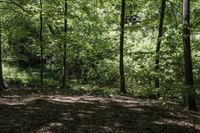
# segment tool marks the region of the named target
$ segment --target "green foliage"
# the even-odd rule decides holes
[[[117,88],[119,79],[119,27],[120,5],[120,0],[96,0],[92,1],[84,0],[68,0],[68,12],[67,16],[68,28],[68,33],[64,34],[64,13],[63,0],[44,0],[43,4],[44,30],[44,47],[45,81],[46,87],[54,87],[59,86],[62,72],[62,44],[67,43],[67,76],[69,81],[76,79],[85,83],[93,83],[95,86],[106,87],[102,89],[98,88],[89,91],[97,94],[102,93],[117,93],[115,89],[113,90],[109,88]],[[155,50],[159,20],[159,11],[160,1],[156,0],[152,1],[144,0],[127,0],[125,36],[124,56],[125,66],[126,85],[130,93],[139,96],[173,97],[182,98],[183,80],[183,74],[182,23],[182,1],[167,0],[166,15],[164,26],[164,36],[162,40],[160,56],[160,73],[155,73],[154,68]],[[15,0],[20,6],[10,3],[1,3],[1,8],[6,10],[1,10],[1,14],[3,27],[2,32],[3,51],[4,71],[5,79],[8,84],[21,84],[26,85],[39,86],[40,49],[38,41],[39,37],[39,13],[40,9],[37,1]],[[193,56],[195,87],[199,89],[200,83],[200,57],[199,46],[200,42],[199,29],[199,18],[200,6],[199,1],[192,1],[191,18],[191,37]],[[154,88],[154,79],[159,76],[161,83],[161,88],[157,89]],[[88,89],[82,89],[83,92]]]
[[[87,71],[87,79],[94,80],[98,83],[102,85],[114,85],[112,84],[117,82],[115,81],[118,81],[119,74],[118,73],[118,62],[106,59],[105,59],[101,61],[99,61],[99,62],[96,66],[95,68],[90,68],[88,73]]]
[[[7,65],[4,65],[4,73],[6,82],[10,85],[20,85],[32,87],[40,86],[39,71],[36,69],[20,70],[21,69],[11,67]],[[47,76],[44,81],[45,85],[45,87],[55,87],[58,83],[56,79],[55,81],[55,78],[52,74],[51,76],[49,75],[44,75]]]

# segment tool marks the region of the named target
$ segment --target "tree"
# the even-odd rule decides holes
[[[2,20],[0,16],[0,90],[5,89],[6,89],[4,82],[3,74],[2,63]]]
[[[188,106],[190,110],[197,110],[195,98],[196,92],[195,88],[193,86],[193,70],[192,59],[191,52],[190,35],[190,0],[184,0],[183,3],[183,37],[184,55],[184,61],[185,79],[186,89],[187,94],[187,98]]]
[[[120,90],[122,93],[126,93],[125,81],[124,66],[124,50],[123,52],[124,46],[124,34],[125,20],[125,16],[126,2],[125,0],[121,0],[121,16],[120,29],[121,33],[120,34],[120,69],[119,67],[120,71]]]
[[[44,70],[43,57],[43,7],[42,0],[40,0],[40,64],[41,62],[40,71],[40,75],[41,89],[43,89],[43,70],[44,72],[43,68]]]
[[[63,48],[63,67],[62,82],[62,88],[65,89],[66,83],[66,41],[64,41]],[[65,0],[65,4],[63,5],[65,5],[64,12],[64,31],[66,37],[67,31],[67,0]]]
[[[166,4],[166,0],[162,0],[162,2],[160,12],[160,21],[158,33],[158,37],[157,41],[156,50],[155,67],[155,72],[157,72],[158,74],[160,67],[159,68],[160,63],[160,58],[159,53],[160,55],[160,50],[163,34],[163,28],[165,13]],[[158,88],[160,87],[160,83],[158,75],[155,79],[155,87]]]

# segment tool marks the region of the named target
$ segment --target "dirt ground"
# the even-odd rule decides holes
[[[42,96],[36,95],[22,96],[17,95],[13,96],[0,96],[0,133],[196,133],[200,132],[200,113],[189,112],[178,104],[174,102],[168,102],[164,105],[159,102],[161,101],[154,100],[133,98],[120,96],[112,97],[77,96],[70,96],[55,95],[51,96],[43,95]]]

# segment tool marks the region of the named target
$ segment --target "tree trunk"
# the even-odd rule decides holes
[[[166,4],[166,0],[162,0],[162,3],[160,13],[160,19],[159,30],[156,48],[156,52],[155,65],[155,72],[158,73],[159,73],[159,72],[160,66],[159,68],[160,62],[160,54],[159,56],[160,52],[160,46],[162,41],[163,33],[163,28],[165,13]],[[159,77],[156,77],[155,80],[155,87],[158,88],[160,87],[160,82]]]
[[[65,89],[66,85],[66,40],[63,45],[63,67],[62,82],[62,88]],[[67,0],[65,0],[65,4],[64,15],[64,27],[65,37],[67,33]]]
[[[0,90],[6,89],[4,82],[3,74],[2,63],[2,40],[1,42],[2,38],[2,29],[1,16],[0,19]]]
[[[196,94],[196,91],[194,87],[193,86],[193,73],[192,58],[191,53],[190,36],[190,4],[190,0],[184,0],[183,3],[183,36],[184,54],[184,62],[185,78],[185,82],[187,91],[187,99],[189,110],[193,110],[195,111],[197,110],[195,98]]]
[[[42,0],[40,0],[40,64],[41,62],[40,66],[41,64],[40,69],[40,78],[41,86],[41,90],[43,90],[43,70],[44,72],[43,68],[44,70],[43,66],[44,68],[43,60],[43,16],[42,12],[43,14],[43,9]]]
[[[124,35],[125,19],[125,14],[126,2],[127,1],[123,0],[121,2],[121,15],[120,30],[121,30],[120,37],[120,90],[122,93],[126,93],[125,81],[124,66],[124,58],[123,60],[124,56],[123,50],[124,44]]]

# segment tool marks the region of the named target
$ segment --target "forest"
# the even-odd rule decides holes
[[[21,133],[25,132],[42,133],[97,133],[195,133],[200,132],[200,38],[200,0],[0,0],[0,133]]]

